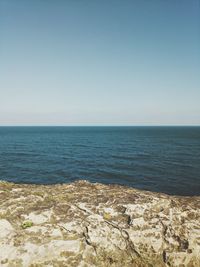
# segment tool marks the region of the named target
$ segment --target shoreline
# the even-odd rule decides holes
[[[81,180],[71,183],[46,185],[28,184],[18,184],[0,180],[0,264],[5,267],[14,266],[86,266],[145,266],[166,266],[181,267],[186,266],[191,267],[200,266],[200,196],[177,196],[137,189],[131,187],[113,184],[108,185]]]
[[[95,182],[91,182],[90,180],[82,179],[78,179],[73,181],[60,183],[35,183],[17,182],[13,182],[8,180],[0,179],[0,185],[4,183],[5,183],[22,186],[41,186],[48,187],[63,186],[72,184],[80,182],[83,182],[91,184],[101,184],[106,186],[115,187],[121,188],[122,190],[125,189],[131,189],[143,192],[150,193],[172,197],[181,198],[200,198],[200,195],[186,195],[172,194],[159,191],[154,191],[146,189],[142,189],[124,184],[113,183]]]

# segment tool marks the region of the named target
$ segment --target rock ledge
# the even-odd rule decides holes
[[[36,185],[16,184],[0,181],[0,266],[11,267],[23,266],[27,267],[54,266],[73,266],[78,267],[105,266],[114,266],[155,267],[159,266],[184,267],[200,267],[200,197],[186,197],[170,196],[163,194],[144,191],[117,185],[92,184],[86,181],[80,181],[69,184],[47,185]]]

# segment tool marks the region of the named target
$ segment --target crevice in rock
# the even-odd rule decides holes
[[[126,249],[130,251],[130,252],[133,252],[138,258],[142,258],[141,257],[139,253],[135,248],[134,244],[130,238],[130,237],[127,231],[119,226],[109,221],[105,220],[104,219],[105,223],[106,223],[115,228],[118,229],[121,235],[121,236],[125,241],[126,245]],[[132,253],[130,253],[130,254],[133,260]],[[127,234],[126,235],[126,237],[125,237],[123,233]]]
[[[83,236],[85,239],[86,244],[90,246],[94,249],[96,256],[97,254],[97,250],[96,245],[94,245],[91,241],[89,234],[88,226],[85,226],[85,231],[83,231]]]

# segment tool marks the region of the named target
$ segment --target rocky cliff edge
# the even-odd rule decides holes
[[[184,267],[200,267],[200,197],[181,197],[143,191],[117,185],[106,185],[84,181],[80,181],[69,184],[47,185],[34,185],[16,184],[0,181],[0,266],[5,267],[25,266],[34,267],[46,266],[50,267],[65,266],[85,267],[90,266],[113,266],[155,267],[159,266]]]

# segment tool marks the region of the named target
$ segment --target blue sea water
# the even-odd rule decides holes
[[[154,191],[182,195],[200,195],[200,127],[0,127],[0,179],[20,183],[52,184],[57,183],[67,183],[79,179],[86,179],[92,182],[99,182],[108,184],[113,183]]]

